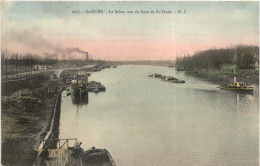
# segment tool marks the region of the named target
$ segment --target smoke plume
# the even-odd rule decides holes
[[[82,54],[82,58],[84,54],[85,55],[86,51],[80,49],[80,48],[76,47],[68,48],[64,48],[59,44],[55,43],[51,40],[49,40],[45,37],[43,32],[38,28],[33,28],[35,29],[28,30],[24,30],[20,31],[16,30],[11,31],[13,30],[6,31],[3,35],[3,40],[2,45],[4,49],[8,49],[14,52],[19,52],[19,50],[13,50],[16,49],[18,45],[19,46],[23,48],[27,53],[31,53],[36,54],[40,56],[42,55],[45,58],[58,58],[69,59],[73,57],[76,53]]]

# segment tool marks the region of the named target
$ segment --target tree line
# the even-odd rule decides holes
[[[238,46],[219,49],[211,49],[203,51],[197,52],[192,56],[188,55],[183,57],[177,57],[176,62],[176,66],[177,70],[183,70],[187,71],[198,70],[205,70],[210,71],[208,70],[222,69],[224,66],[231,65],[235,66],[235,68],[240,69],[250,69],[258,67],[259,63],[259,47],[257,46],[245,45],[238,45]]]
[[[5,50],[1,52],[1,74],[3,79],[17,78],[35,74],[56,68],[61,67],[76,67],[85,66],[83,65],[94,63],[94,60],[90,59],[87,61],[80,59],[58,59],[57,57],[41,56],[33,54],[27,53],[29,54],[25,54],[11,53]]]

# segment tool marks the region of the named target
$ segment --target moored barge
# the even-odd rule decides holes
[[[80,147],[81,143],[82,142],[78,142],[76,138],[71,138],[69,139],[63,139],[51,140],[54,141],[58,141],[58,144],[56,148],[48,148],[48,146],[43,146],[42,148],[38,150],[39,152],[35,161],[34,166],[62,166],[66,165],[71,166],[69,165],[86,166],[116,166],[116,165],[111,155],[108,150],[104,149],[97,149],[94,147],[86,151]],[[75,142],[73,146],[69,146],[69,141],[70,142],[74,140]]]

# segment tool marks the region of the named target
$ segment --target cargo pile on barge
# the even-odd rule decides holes
[[[175,83],[185,83],[185,81],[184,80],[180,80],[174,77],[170,76],[164,76],[164,77],[160,79],[163,81],[165,81]]]
[[[160,74],[156,73],[148,75],[148,77],[156,78],[160,78],[163,82],[164,81],[175,83],[185,83],[185,81],[184,80],[180,80],[172,76],[164,76]]]
[[[163,76],[163,75],[156,73],[148,75],[148,77],[157,78],[162,78]]]
[[[101,82],[92,81],[87,83],[87,88],[89,92],[96,92],[105,91],[106,90],[105,86],[100,83]]]

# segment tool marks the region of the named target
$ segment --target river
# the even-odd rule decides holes
[[[152,66],[138,66],[130,65],[107,69],[92,74],[89,80],[100,81],[106,88],[106,92],[97,93],[89,93],[88,100],[88,104],[76,105],[72,103],[71,96],[67,96],[65,91],[62,97],[60,124],[60,138],[77,138],[83,143],[82,148],[87,149],[93,146],[97,148],[105,148],[109,150],[113,158],[118,166],[166,166],[179,165],[183,166],[200,165],[212,166],[219,165],[253,166],[258,165],[259,157],[258,153],[259,143],[259,118],[258,114],[259,102],[258,91],[252,95],[248,94],[239,94],[232,92],[219,90],[217,84],[213,84],[191,76],[187,76],[184,72],[177,72],[172,68]],[[159,73],[163,75],[172,75],[187,82],[184,84],[175,84],[148,77],[146,76],[152,73]]]

